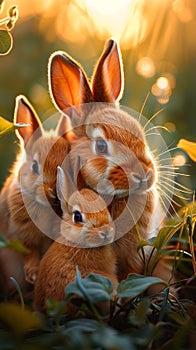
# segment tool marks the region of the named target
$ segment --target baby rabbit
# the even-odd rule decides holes
[[[60,236],[58,240],[52,244],[41,260],[38,276],[35,284],[34,305],[36,310],[45,311],[45,303],[47,299],[55,298],[60,301],[64,299],[65,295],[65,288],[69,283],[75,279],[76,269],[77,265],[83,278],[93,272],[107,277],[112,281],[114,288],[117,288],[118,282],[115,274],[116,266],[116,260],[114,250],[107,244],[112,242],[114,238],[114,226],[110,215],[102,198],[96,193],[89,189],[84,189],[72,193],[69,198],[70,184],[67,180],[68,176],[65,177],[64,171],[58,166],[57,181],[57,193],[61,203],[63,214],[60,231]]]
[[[23,256],[10,250],[4,249],[0,251],[1,266],[4,282],[1,288],[6,293],[10,293],[14,290],[14,286],[8,277],[13,276],[22,288],[25,286],[25,280],[31,283],[35,281],[37,274],[40,258],[52,242],[51,238],[54,238],[60,222],[60,217],[54,212],[61,213],[59,202],[56,195],[56,167],[62,163],[69,150],[69,146],[66,136],[66,117],[61,117],[56,131],[44,132],[41,123],[32,106],[24,96],[17,96],[14,118],[14,122],[17,123],[23,122],[29,125],[17,130],[16,134],[19,140],[21,150],[14,166],[0,193],[0,232],[10,239],[19,239],[30,252]],[[46,235],[50,232],[50,238]]]
[[[76,154],[80,154],[82,166],[80,171],[85,181],[85,185],[100,193],[108,204],[108,208],[115,223],[116,239],[113,246],[118,258],[118,275],[120,280],[126,278],[128,273],[144,273],[144,262],[137,251],[137,246],[140,240],[146,240],[156,235],[162,219],[162,212],[160,204],[158,188],[158,174],[155,162],[146,141],[144,131],[138,121],[119,107],[118,102],[122,95],[124,83],[121,57],[118,45],[114,39],[110,39],[106,44],[102,54],[95,68],[90,86],[85,73],[80,65],[64,52],[54,52],[49,61],[49,84],[51,96],[56,107],[70,118],[76,138],[72,143],[71,159],[75,159]],[[157,275],[167,281],[171,278],[170,269],[162,260],[152,274]],[[151,252],[145,248],[148,256]]]

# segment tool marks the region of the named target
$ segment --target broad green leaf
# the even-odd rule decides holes
[[[29,124],[21,123],[13,124],[13,123],[9,121],[2,117],[0,117],[0,136],[7,134],[15,130],[16,129],[27,126]]]
[[[177,145],[177,147],[178,147],[184,150],[195,163],[196,161],[196,142],[192,142],[185,139],[180,139],[180,140]]]
[[[128,297],[133,298],[139,295],[145,291],[150,287],[156,284],[163,284],[167,286],[167,283],[160,279],[160,278],[148,276],[144,276],[135,274],[130,274],[127,279],[122,281],[121,282],[118,287],[117,294],[119,298],[121,298]]]
[[[39,329],[42,325],[42,321],[40,317],[38,315],[31,311],[27,309],[23,309],[19,306],[15,304],[7,303],[3,303],[1,304],[0,305],[0,320],[4,322],[17,336],[22,336],[27,332],[35,329]]]
[[[86,278],[82,279],[81,280],[77,279],[69,284],[66,288],[66,294],[69,295],[75,294],[90,301],[92,303],[96,303],[104,301],[111,300],[112,298],[113,286],[110,280],[107,278],[103,276],[96,274],[91,273],[93,274],[89,274]]]
[[[12,48],[13,42],[12,36],[11,33],[6,30],[2,29],[1,31],[0,29],[0,55],[4,55],[9,53]]]

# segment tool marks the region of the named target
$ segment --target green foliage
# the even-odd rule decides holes
[[[14,124],[11,122],[7,120],[0,116],[0,136],[7,134],[14,131],[16,129],[27,126],[28,125],[24,123],[20,123]]]
[[[133,298],[138,296],[144,292],[150,287],[154,285],[159,284],[167,285],[164,281],[159,278],[155,277],[143,276],[135,274],[132,274],[128,276],[128,278],[120,283],[117,293],[119,298],[124,298],[128,297]]]
[[[9,240],[2,235],[0,233],[0,248],[8,248],[16,251],[22,253],[28,253],[29,251],[20,241],[16,239],[12,240]]]
[[[13,44],[13,40],[12,36],[10,32],[14,27],[16,22],[18,18],[18,10],[16,6],[12,6],[8,8],[7,15],[5,18],[1,19],[0,20],[0,55],[4,55],[9,53],[12,48]],[[0,3],[0,14],[1,12],[4,4],[4,0],[1,0]]]
[[[76,294],[79,296],[87,299],[90,304],[93,302],[93,303],[97,303],[108,300],[111,300],[112,298],[113,287],[111,281],[107,278],[103,276],[96,274],[91,274],[87,277],[85,279],[81,279],[81,275],[78,269],[76,271],[76,280],[70,283],[66,288],[66,294],[69,296],[73,296],[71,295]]]

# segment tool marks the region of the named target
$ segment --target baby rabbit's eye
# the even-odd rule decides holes
[[[75,223],[84,223],[84,217],[81,212],[77,211],[75,211],[72,216],[72,221]]]
[[[95,142],[95,150],[97,154],[106,154],[108,151],[107,142],[103,139],[97,139]]]
[[[32,172],[35,174],[39,175],[39,165],[37,161],[35,160],[33,160],[32,168]]]

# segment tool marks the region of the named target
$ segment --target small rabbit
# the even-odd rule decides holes
[[[120,280],[125,279],[129,273],[144,273],[144,263],[137,251],[137,246],[140,240],[146,240],[157,235],[162,216],[161,202],[158,190],[158,174],[157,167],[146,141],[144,131],[138,121],[119,107],[119,101],[122,95],[124,83],[121,55],[118,44],[114,39],[110,39],[106,44],[102,54],[95,68],[90,84],[81,66],[68,55],[61,51],[54,52],[49,61],[49,86],[52,99],[56,107],[62,112],[69,117],[73,127],[72,131],[75,136],[75,140],[71,142],[72,148],[70,155],[73,161],[78,153],[81,158],[81,172],[84,179],[85,185],[100,193],[108,204],[108,208],[115,223],[116,239],[113,245],[118,258],[118,275]],[[169,281],[171,274],[171,269],[162,260],[158,265],[153,274]],[[151,256],[149,250],[144,247],[147,256]]]
[[[16,104],[14,118],[14,122],[17,123],[23,122],[29,125],[17,130],[16,134],[20,142],[20,146],[21,150],[14,165],[10,175],[5,182],[0,194],[0,232],[4,234],[8,239],[19,239],[30,252],[22,256],[18,253],[4,248],[0,252],[2,274],[4,282],[0,288],[6,293],[10,293],[14,290],[14,286],[9,278],[11,276],[15,278],[21,287],[25,286],[25,280],[31,283],[35,281],[41,256],[46,250],[52,242],[51,238],[55,237],[55,233],[58,229],[60,219],[57,214],[61,215],[60,205],[56,195],[56,170],[58,165],[61,165],[69,150],[69,144],[66,138],[66,118],[63,116],[60,120],[56,131],[44,132],[41,123],[32,106],[24,96],[21,95],[16,98]],[[51,234],[50,238],[46,235],[49,231]]]
[[[75,279],[77,265],[83,277],[93,272],[107,277],[112,281],[114,288],[117,288],[118,283],[116,275],[116,260],[114,251],[108,243],[112,242],[114,238],[114,226],[110,215],[102,198],[96,193],[89,189],[84,189],[72,193],[69,198],[70,187],[63,171],[61,167],[58,167],[57,182],[57,193],[60,200],[63,213],[63,217],[61,222],[60,237],[57,241],[53,243],[45,254],[41,261],[38,276],[35,284],[34,301],[34,306],[37,311],[45,311],[45,300],[54,298],[60,301],[64,299],[65,295],[65,288],[69,283]]]

